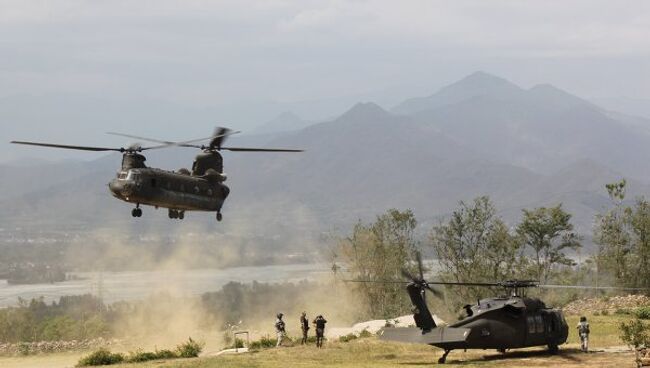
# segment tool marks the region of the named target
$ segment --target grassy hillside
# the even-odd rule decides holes
[[[330,342],[321,351],[312,346],[272,349],[247,354],[212,357],[203,357],[198,359],[123,365],[122,367],[144,368],[157,367],[237,368],[250,367],[269,368],[292,367],[388,367],[435,366],[442,350],[422,345],[390,343],[382,342],[375,338],[366,338],[347,343]],[[635,364],[632,352],[606,352],[602,349],[622,345],[618,337],[618,323],[628,317],[620,316],[588,316],[592,327],[591,346],[595,352],[586,355],[579,351],[577,335],[574,328],[578,321],[578,316],[571,316],[567,320],[570,326],[570,335],[568,343],[561,348],[561,354],[554,356],[547,355],[545,348],[534,348],[509,352],[504,355],[492,350],[453,351],[449,356],[445,366],[450,367],[578,367],[582,366],[599,367],[631,367]]]

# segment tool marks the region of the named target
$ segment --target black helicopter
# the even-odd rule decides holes
[[[169,219],[183,219],[185,211],[207,211],[216,212],[216,220],[222,221],[221,209],[230,192],[229,187],[223,184],[227,178],[223,171],[223,159],[219,151],[224,150],[242,152],[302,152],[302,150],[290,149],[229,147],[221,146],[228,136],[239,133],[219,126],[211,137],[179,142],[166,141],[118,133],[107,133],[109,134],[153,142],[159,145],[144,147],[138,144],[123,148],[95,147],[20,141],[13,141],[9,143],[88,151],[115,151],[123,153],[121,169],[108,185],[110,191],[116,198],[137,205],[131,212],[133,217],[142,217],[141,205],[167,208]],[[195,157],[191,172],[183,168],[174,172],[145,166],[146,159],[142,152],[147,150],[174,147],[197,148],[203,151]],[[199,145],[195,142],[210,140],[207,145]]]
[[[503,354],[510,349],[544,346],[553,354],[557,353],[560,345],[566,342],[568,335],[568,325],[561,310],[547,306],[541,299],[526,297],[526,289],[533,288],[612,289],[636,291],[647,290],[636,288],[597,287],[568,285],[544,285],[532,280],[514,280],[486,283],[464,282],[429,282],[424,279],[421,255],[416,253],[419,275],[414,276],[404,269],[401,273],[410,281],[346,280],[353,282],[407,283],[406,289],[413,306],[412,310],[416,327],[399,327],[383,329],[380,336],[381,340],[426,344],[438,347],[445,351],[437,363],[444,364],[450,351],[458,349],[495,349]],[[466,316],[457,322],[444,326],[437,326],[427,305],[425,295],[426,289],[439,298],[441,293],[430,285],[484,287],[500,287],[504,292],[501,296],[478,300],[476,304],[464,306]]]

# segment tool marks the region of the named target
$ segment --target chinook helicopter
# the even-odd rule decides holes
[[[109,132],[109,134],[157,143],[157,145],[145,147],[138,144],[123,148],[79,146],[23,141],[13,141],[9,143],[26,145],[97,152],[106,151],[114,151],[123,153],[121,168],[114,179],[107,184],[113,196],[123,201],[135,204],[131,212],[132,217],[142,217],[141,205],[166,208],[170,219],[183,219],[186,211],[203,211],[216,212],[216,220],[222,221],[221,209],[230,192],[229,187],[224,184],[227,178],[223,171],[223,160],[220,150],[242,152],[302,152],[302,150],[292,149],[225,147],[222,144],[228,136],[239,133],[219,126],[211,137],[180,142],[166,141],[118,133]],[[145,166],[146,157],[141,153],[148,150],[175,147],[199,148],[202,152],[195,157],[191,171],[183,168],[176,171],[169,171]],[[210,140],[207,145],[199,145],[195,142]]]
[[[419,274],[415,276],[403,269],[402,274],[408,281],[346,280],[352,282],[404,283],[413,307],[413,315],[416,327],[386,327],[380,333],[380,340],[433,345],[445,350],[437,363],[444,364],[449,353],[457,349],[495,349],[501,353],[511,349],[546,346],[551,354],[557,353],[560,345],[566,342],[568,335],[568,325],[560,309],[549,307],[540,299],[526,296],[526,291],[531,288],[602,289],[636,291],[648,291],[641,288],[598,287],[569,285],[545,285],[533,280],[513,280],[498,282],[479,283],[471,282],[429,282],[424,279],[421,255],[416,253]],[[500,296],[478,300],[475,304],[464,305],[466,316],[454,323],[444,326],[438,326],[428,308],[425,295],[426,289],[437,297],[442,297],[441,292],[430,285],[482,287],[499,288],[503,291]]]

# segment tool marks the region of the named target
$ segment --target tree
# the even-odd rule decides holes
[[[624,179],[622,181],[605,185],[613,205],[614,206],[604,214],[600,214],[596,216],[596,226],[594,229],[594,241],[600,246],[597,261],[599,272],[607,272],[613,275],[617,283],[624,285],[628,283],[629,279],[628,259],[631,249],[631,242],[628,225],[629,210],[622,205],[625,196],[626,188],[626,183]]]
[[[573,230],[573,226],[570,221],[571,215],[563,210],[560,204],[551,208],[541,207],[531,210],[523,210],[524,216],[521,223],[517,227],[517,232],[523,240],[525,245],[531,247],[534,252],[534,258],[533,260],[535,268],[534,273],[538,280],[545,283],[548,280],[555,265],[574,265],[574,261],[563,252],[567,249],[576,249],[580,247],[580,237]]]
[[[355,280],[401,280],[400,271],[404,268],[409,268],[417,245],[413,231],[418,224],[411,210],[403,211],[392,209],[378,217],[374,223],[368,224],[358,223],[354,228],[351,236],[341,240],[338,247],[342,260],[348,267]],[[361,283],[356,286],[366,300],[367,310],[367,317],[376,318],[391,318],[410,310],[410,303],[404,290],[404,285],[397,283]]]
[[[520,268],[522,260],[520,256],[521,244],[518,238],[510,233],[507,226],[496,214],[496,210],[488,197],[484,196],[476,198],[470,205],[461,201],[458,209],[453,212],[449,221],[433,227],[430,237],[430,244],[436,252],[442,270],[440,275],[444,281],[463,282],[478,282],[501,281],[515,276]],[[461,288],[453,290],[463,300],[472,299],[486,295],[490,290],[478,288]]]
[[[625,179],[605,186],[613,203],[613,207],[604,214],[597,216],[594,234],[595,241],[600,247],[597,259],[599,268],[599,272],[611,274],[615,279],[616,283],[622,286],[637,287],[650,287],[650,203],[643,197],[637,199],[633,207],[622,205],[625,197],[626,185]]]

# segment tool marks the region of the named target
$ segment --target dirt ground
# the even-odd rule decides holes
[[[244,354],[165,361],[155,361],[142,364],[127,364],[115,366],[122,368],[236,368],[324,367],[343,368],[360,367],[364,368],[377,367],[413,367],[436,366],[442,351],[425,346],[381,342],[372,338],[345,343],[330,343],[320,350],[312,346],[274,349]],[[592,367],[631,368],[635,367],[634,354],[621,346],[597,349],[587,354],[580,352],[576,344],[562,346],[559,355],[548,355],[545,349],[528,349],[501,354],[494,351],[453,351],[448,357],[446,367],[524,367],[528,368],[545,367],[561,368]],[[73,367],[81,356],[80,352],[67,354],[53,354],[25,357],[0,358],[0,367],[7,368],[54,368]]]

